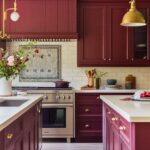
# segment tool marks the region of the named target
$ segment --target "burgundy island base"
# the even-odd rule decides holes
[[[42,96],[38,95],[29,95],[27,96],[15,96],[0,98],[0,150],[40,150],[41,148],[41,135],[40,118],[41,114],[40,110],[41,106]]]
[[[128,97],[130,97],[126,95],[118,96],[113,96],[115,95],[110,96],[102,95],[104,96],[100,96],[100,97],[103,102],[103,136],[104,150],[149,150],[150,148],[150,102],[138,101],[124,101],[123,99]]]

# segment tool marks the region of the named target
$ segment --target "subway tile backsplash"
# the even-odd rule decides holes
[[[44,45],[60,45],[62,46],[61,57],[61,63],[62,79],[66,80],[71,82],[70,86],[74,87],[77,89],[78,89],[82,86],[86,85],[87,83],[87,78],[84,72],[85,69],[92,69],[93,67],[89,68],[91,67],[85,68],[87,67],[77,67],[77,40],[71,40],[66,42],[62,41],[57,42],[55,41],[50,41],[44,42],[40,41],[35,44]],[[131,74],[135,76],[136,78],[136,86],[137,88],[150,89],[150,67],[95,67],[96,69],[101,71],[108,72],[108,74],[104,77],[102,77],[101,81],[101,85],[105,85],[107,79],[113,78],[117,79],[117,83],[123,85],[124,87],[125,81],[125,77],[129,74]],[[20,86],[51,86],[55,85],[53,83],[41,82],[33,82],[35,83],[27,82],[19,82],[18,78],[16,78],[13,83],[13,85]],[[27,44],[27,42],[25,41],[13,41],[7,43],[7,48],[10,49],[14,50],[18,48],[19,45]]]

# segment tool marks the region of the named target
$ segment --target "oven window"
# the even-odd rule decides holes
[[[42,112],[43,128],[66,128],[66,108],[44,108],[43,107]]]

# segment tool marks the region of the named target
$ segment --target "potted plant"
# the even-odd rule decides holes
[[[97,90],[98,88],[99,90],[101,83],[101,77],[105,76],[108,72],[96,71],[95,73],[94,80],[94,84]]]
[[[30,50],[25,52],[25,51],[20,48],[18,50],[14,51],[5,51],[4,49],[0,48],[0,80],[0,96],[8,96],[12,94],[11,82],[13,78],[17,76],[26,66],[29,60],[29,54],[33,53],[37,53],[40,52],[36,49],[33,51]]]

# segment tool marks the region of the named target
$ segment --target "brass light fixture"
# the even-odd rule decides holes
[[[144,17],[141,12],[140,12],[136,9],[136,5],[135,0],[132,0],[128,3],[130,3],[130,8],[128,12],[124,15],[121,23],[122,26],[133,27],[145,26],[146,24]]]
[[[0,38],[3,39],[9,38],[9,37],[5,32],[5,25],[7,18],[7,12],[9,11],[13,11],[10,15],[10,19],[13,21],[17,21],[19,18],[20,17],[17,11],[17,4],[16,0],[14,0],[13,8],[10,8],[6,9],[5,6],[5,0],[3,0],[2,3],[2,28],[0,32]]]

